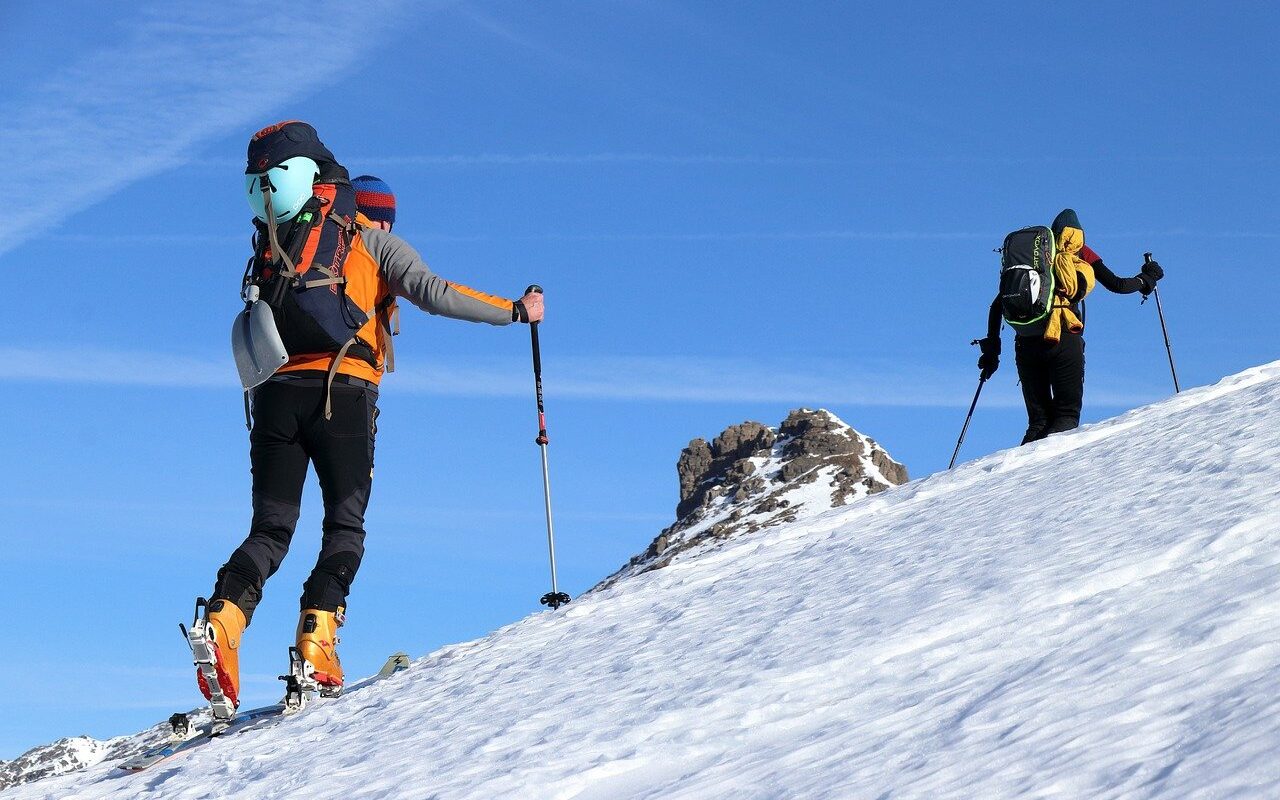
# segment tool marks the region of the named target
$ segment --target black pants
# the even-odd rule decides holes
[[[1078,426],[1083,400],[1084,372],[1085,365],[1083,336],[1065,332],[1057,345],[1051,345],[1039,337],[1020,337],[1015,340],[1016,363],[1028,416],[1028,426],[1022,444],[1045,438],[1050,434],[1074,429]]]
[[[323,416],[325,392],[323,379],[309,377],[269,381],[254,390],[251,444],[253,518],[249,535],[219,571],[212,599],[229,599],[250,618],[260,599],[264,582],[277,571],[288,549],[298,518],[308,462],[314,465],[324,498],[323,539],[317,564],[303,587],[300,607],[334,611],[344,605],[364,551],[364,514],[369,498],[372,480],[377,388],[336,382],[332,386],[332,418],[326,421]]]

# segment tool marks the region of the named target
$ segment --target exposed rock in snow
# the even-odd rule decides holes
[[[0,761],[0,791],[10,787],[82,770],[106,762],[117,762],[136,755],[167,739],[171,733],[167,723],[160,723],[139,733],[102,740],[86,736],[69,737],[33,748],[12,761]],[[208,721],[208,708],[189,711],[188,715],[193,727]]]
[[[745,422],[727,428],[709,444],[701,438],[693,440],[682,452],[677,463],[680,491],[676,522],[660,534],[644,553],[632,559],[623,569],[600,584],[606,586],[623,577],[665,566],[678,554],[697,546],[826,511],[908,481],[907,468],[892,459],[879,445],[826,410],[799,409],[791,412],[776,431],[758,422]]]
[[[123,738],[103,741],[86,736],[78,736],[61,739],[51,743],[33,748],[12,761],[0,761],[0,790],[20,784],[68,773],[98,764],[104,760],[125,757],[131,750]]]

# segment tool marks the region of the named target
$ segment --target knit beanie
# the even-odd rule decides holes
[[[370,175],[363,175],[351,180],[356,193],[357,210],[374,222],[386,222],[389,226],[395,223],[396,208],[395,196],[388,185],[380,178]]]
[[[1077,212],[1070,208],[1066,208],[1061,211],[1054,220],[1051,226],[1053,232],[1056,239],[1061,239],[1063,230],[1067,228],[1074,228],[1082,231],[1083,229],[1078,218]]]
[[[315,129],[307,123],[295,120],[291,120],[269,126],[254,134],[248,145],[246,175],[265,172],[291,157],[306,156],[323,165],[337,161],[333,154],[321,142]]]

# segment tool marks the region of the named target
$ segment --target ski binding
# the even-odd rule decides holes
[[[235,706],[223,691],[218,679],[216,666],[217,660],[216,651],[208,637],[207,622],[200,610],[207,607],[206,598],[197,598],[195,618],[190,628],[180,625],[191,649],[194,663],[209,689],[209,700],[215,724],[228,725],[235,717]]]
[[[285,714],[292,714],[302,710],[312,695],[318,694],[322,697],[330,698],[341,696],[342,686],[333,687],[321,684],[314,678],[315,667],[302,656],[297,646],[288,648],[290,665],[288,674],[279,676],[279,679],[285,682],[285,694],[282,702]]]

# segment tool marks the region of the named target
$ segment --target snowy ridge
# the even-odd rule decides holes
[[[10,761],[0,761],[0,791],[13,786],[79,771],[103,762],[120,763],[168,740],[171,728],[166,721],[141,732],[102,740],[87,736],[66,737],[31,749]],[[206,724],[211,717],[207,707],[188,710],[187,715],[194,727]]]
[[[85,736],[62,738],[47,745],[34,748],[13,760],[0,762],[0,789],[10,786],[79,770],[99,763],[105,759],[117,740],[101,741]]]
[[[117,775],[110,764],[8,790],[4,798],[496,798],[1007,798],[1270,798],[1280,784],[1280,692],[1280,423],[1280,361],[1065,436],[1003,452],[824,513],[741,535],[697,556],[627,578],[554,612],[539,613],[474,642],[444,648],[388,680],[284,722],[204,747],[152,774]]]

